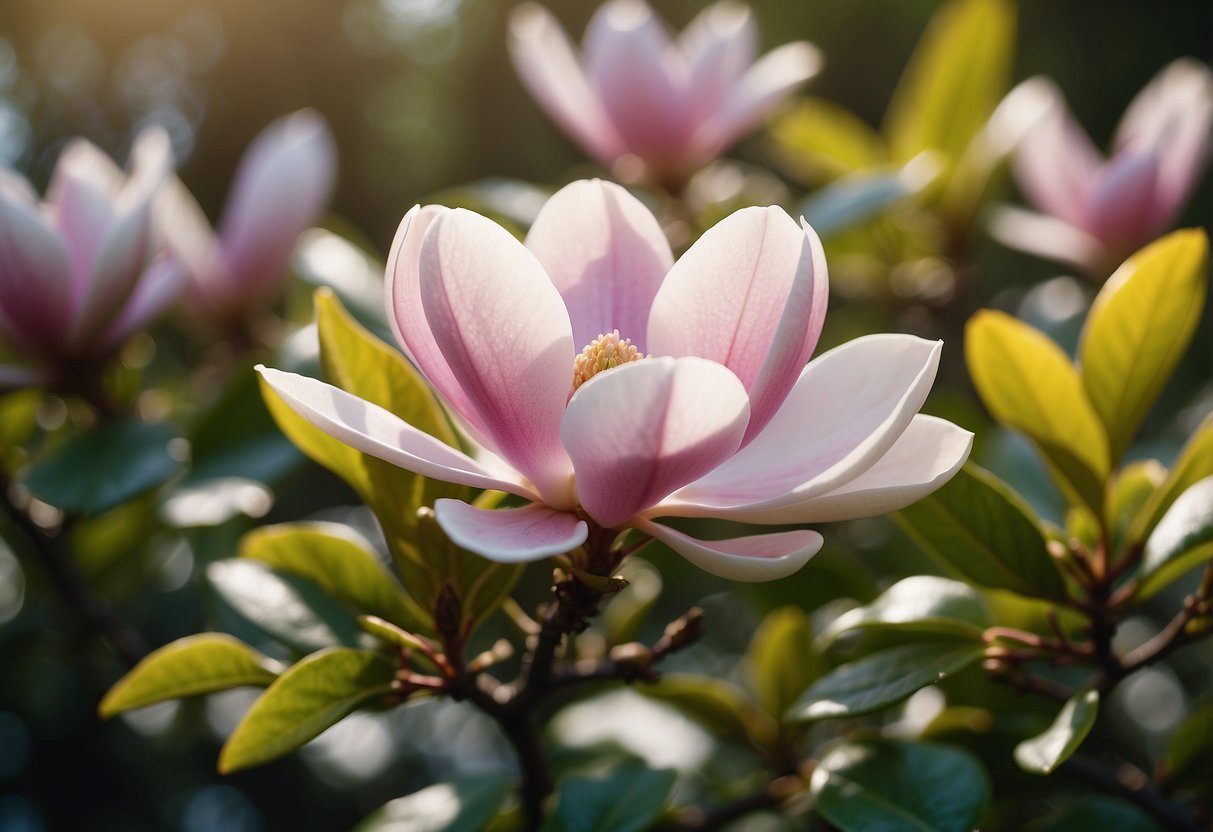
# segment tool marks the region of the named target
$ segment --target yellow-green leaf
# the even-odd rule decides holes
[[[1190,343],[1201,316],[1207,292],[1207,239],[1202,229],[1188,229],[1172,233],[1134,254],[1115,272],[1097,296],[1087,319],[1079,351],[1082,380],[1089,398],[1107,431],[1113,464],[1129,446],[1136,431]]]
[[[986,407],[997,420],[1028,435],[1041,452],[1055,480],[1070,501],[1087,505],[1097,516],[1102,516],[1105,484],[1111,470],[1106,433],[1085,392],[1079,373],[1061,348],[1037,330],[1004,313],[992,310],[981,310],[970,319],[966,327],[965,354],[969,372]]]
[[[252,648],[231,636],[217,633],[205,633],[180,639],[150,653],[110,689],[99,705],[98,712],[103,719],[119,713],[167,700],[216,692],[243,686],[266,687],[279,676],[275,664]]]
[[[812,626],[806,614],[798,607],[787,606],[777,609],[766,615],[752,639],[746,656],[749,678],[758,702],[766,712],[778,720],[808,686],[823,670],[821,659],[813,648]]]
[[[1135,543],[1145,540],[1175,500],[1196,482],[1213,475],[1213,414],[1209,414],[1200,425],[1181,451],[1176,461],[1167,474],[1166,478],[1136,515],[1128,536],[1129,541]]]
[[[882,138],[873,128],[852,112],[831,101],[815,97],[806,97],[794,103],[775,118],[769,130],[776,156],[786,171],[797,178],[814,184],[888,163],[888,155]]]
[[[884,129],[894,160],[905,162],[925,149],[945,153],[952,165],[959,160],[976,132],[983,125],[1008,87],[1015,36],[1015,8],[1009,0],[951,0],[935,14],[901,77],[887,111]]]
[[[397,670],[397,665],[381,653],[343,648],[330,648],[309,656],[287,670],[259,698],[241,721],[222,749],[218,764],[219,772],[226,774],[263,764],[295,750],[363,705],[391,694],[391,683]]]

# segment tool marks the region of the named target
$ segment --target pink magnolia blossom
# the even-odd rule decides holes
[[[1020,212],[1005,214],[999,221],[998,236],[1017,247],[1096,270],[1112,266],[1154,238],[1174,220],[1203,169],[1208,152],[1213,116],[1213,76],[1205,66],[1191,59],[1180,59],[1162,70],[1133,100],[1117,128],[1110,157],[1103,157],[1071,115],[1060,90],[1044,78],[1029,81],[1049,103],[1044,113],[1024,136],[1014,157],[1014,172],[1025,197],[1048,216]]]
[[[650,8],[640,0],[611,0],[596,12],[585,34],[582,54],[578,54],[565,32],[548,11],[530,2],[515,9],[510,22],[510,50],[516,69],[531,94],[554,121],[591,156],[623,178],[642,178],[657,184],[677,186],[763,120],[795,87],[819,71],[820,53],[807,42],[788,43],[755,61],[758,37],[749,7],[727,0],[704,9],[674,41]]]
[[[587,540],[588,529],[635,529],[664,542],[701,568],[734,580],[767,580],[798,570],[823,543],[817,531],[799,530],[704,541],[657,521],[665,517],[710,517],[764,524],[809,523],[863,517],[904,507],[946,482],[968,456],[972,434],[940,419],[917,414],[933,381],[942,344],[902,334],[863,337],[808,361],[818,340],[827,304],[827,265],[816,233],[776,207],[743,209],[708,231],[676,263],[654,216],[623,188],[596,180],[576,182],[555,193],[538,215],[523,245],[495,223],[468,210],[417,206],[404,217],[387,268],[389,317],[400,345],[441,397],[477,450],[470,456],[420,431],[389,412],[320,381],[263,367],[258,370],[288,405],[320,429],[362,451],[428,477],[513,494],[529,502],[523,507],[487,511],[449,498],[434,505],[437,521],[456,544],[496,561],[526,561],[573,550]]]
[[[258,135],[243,156],[216,232],[197,203],[179,179],[169,182],[156,205],[170,249],[186,266],[191,300],[199,304],[201,313],[222,327],[268,305],[280,288],[298,236],[318,219],[332,190],[336,173],[336,153],[333,138],[324,120],[314,111],[302,110],[276,120]]]
[[[82,138],[70,142],[59,156],[44,203],[18,174],[0,169],[0,339],[39,367],[35,372],[0,367],[0,387],[56,379],[65,372],[89,370],[104,362],[130,335],[146,326],[175,300],[184,283],[180,269],[167,259],[154,257],[151,201],[173,165],[168,135],[156,127],[143,132],[132,149],[130,174],[124,174],[107,155]]]

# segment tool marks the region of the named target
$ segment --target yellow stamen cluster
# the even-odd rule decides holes
[[[600,372],[646,357],[633,345],[630,339],[621,338],[618,329],[609,333],[601,335],[585,347],[575,359],[572,391],[576,391],[581,385]]]

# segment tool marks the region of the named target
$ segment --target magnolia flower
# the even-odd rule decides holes
[[[633,528],[663,542],[706,571],[737,580],[771,580],[797,571],[823,543],[819,533],[804,529],[705,542],[657,521],[666,517],[711,517],[764,524],[810,523],[868,516],[901,508],[937,488],[957,470],[969,453],[972,435],[946,421],[918,414],[935,376],[941,345],[902,334],[858,338],[807,363],[822,327],[827,301],[827,270],[818,236],[777,207],[743,209],[714,226],[676,262],[654,216],[623,188],[599,181],[581,181],[559,190],[538,214],[524,246],[494,222],[467,210],[417,206],[406,215],[394,243],[387,268],[389,319],[401,346],[438,393],[477,449],[469,456],[418,430],[385,410],[314,379],[261,367],[259,372],[288,405],[318,428],[353,447],[419,474],[471,487],[502,490],[528,501],[524,507],[488,511],[451,499],[436,502],[436,520],[456,544],[493,560],[526,561],[573,550],[595,533]]]
[[[181,270],[167,259],[155,257],[150,201],[173,165],[168,135],[156,127],[141,133],[132,151],[129,175],[123,173],[106,154],[82,138],[73,141],[60,153],[44,203],[22,176],[0,169],[0,339],[40,368],[35,372],[0,367],[0,386],[59,380],[65,372],[91,371],[111,356],[127,337],[146,326],[174,301],[183,284]]]
[[[258,135],[243,156],[216,233],[196,201],[178,179],[168,183],[156,205],[169,248],[187,268],[191,300],[199,305],[203,315],[223,327],[267,305],[279,290],[298,236],[318,219],[333,188],[336,170],[336,152],[332,136],[324,120],[314,111],[302,110],[275,121]]]
[[[1023,138],[1014,157],[1014,170],[1019,186],[1028,199],[1048,217],[1021,211],[1002,215],[995,230],[999,237],[1017,247],[1097,271],[1115,264],[1154,238],[1174,220],[1204,167],[1213,123],[1213,77],[1205,66],[1190,59],[1179,59],[1160,72],[1133,100],[1117,129],[1110,158],[1103,158],[1068,110],[1062,94],[1052,82],[1040,78],[1028,80],[1050,104]]]
[[[674,42],[665,27],[642,0],[611,0],[594,14],[584,38],[584,55],[578,55],[562,28],[545,8],[529,3],[516,8],[510,19],[510,51],[524,85],[549,116],[592,157],[624,178],[642,178],[657,184],[677,186],[763,120],[795,87],[816,73],[822,63],[818,50],[804,41],[787,44],[755,61],[758,36],[749,8],[729,0],[711,6],[698,15]]]

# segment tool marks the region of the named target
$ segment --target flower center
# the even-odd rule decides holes
[[[601,335],[583,349],[574,361],[573,381],[570,396],[583,384],[597,374],[620,365],[646,358],[632,343],[630,339],[621,338],[618,329],[611,332]]]

